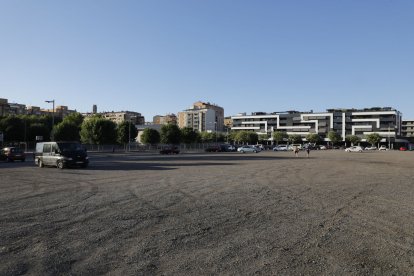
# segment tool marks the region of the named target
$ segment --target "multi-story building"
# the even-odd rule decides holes
[[[27,114],[32,115],[42,115],[43,113],[40,107],[34,106],[27,106]]]
[[[393,108],[387,107],[384,108],[368,108],[359,110],[355,109],[329,109],[325,112],[314,113],[313,111],[307,112],[290,111],[269,113],[259,112],[252,113],[251,115],[241,114],[232,117],[233,121],[233,125],[232,130],[245,130],[254,131],[260,134],[270,134],[275,131],[284,131],[288,134],[299,134],[304,138],[311,133],[315,133],[328,140],[327,135],[330,131],[334,131],[341,135],[344,142],[347,135],[354,135],[359,136],[363,140],[366,134],[377,133],[383,137],[383,141],[395,140],[397,136],[401,136],[401,113]]]
[[[145,120],[144,116],[141,115],[141,113],[129,111],[122,111],[120,112],[104,112],[100,113],[103,117],[112,121],[118,124],[119,124],[125,121],[129,121],[137,125],[140,125],[145,124]]]
[[[414,137],[414,120],[403,120],[402,123],[402,136],[405,137]]]
[[[224,121],[224,109],[216,105],[199,101],[193,104],[193,106],[188,109],[178,113],[178,126],[181,128],[186,127],[190,127],[195,130],[202,131],[223,131]]]
[[[153,117],[153,124],[160,125],[168,124],[172,124],[176,125],[177,123],[177,116],[174,114],[168,114],[164,116],[161,115],[157,115]]]
[[[10,109],[9,110],[9,114],[18,115],[22,115],[27,114],[27,112],[26,105],[22,104],[14,103],[10,103],[9,105]]]
[[[9,114],[10,112],[10,105],[8,104],[8,100],[6,99],[0,98],[0,116],[5,116]]]
[[[63,106],[59,105],[54,110],[52,109],[42,109],[43,114],[47,114],[52,115],[52,113],[53,113],[55,117],[62,118],[62,119],[68,115],[77,111],[75,110],[69,110],[67,106]]]

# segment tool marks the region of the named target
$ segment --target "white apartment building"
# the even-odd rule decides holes
[[[393,108],[386,107],[384,108],[348,109],[329,109],[325,112],[306,112],[290,111],[269,113],[259,112],[252,113],[251,115],[241,114],[232,117],[233,123],[232,130],[243,130],[254,131],[259,134],[270,134],[275,131],[284,131],[288,134],[300,134],[303,138],[311,133],[315,133],[328,140],[327,135],[329,131],[334,131],[341,135],[344,142],[345,137],[351,135],[356,135],[364,139],[364,136],[371,133],[377,133],[383,137],[383,142],[393,140],[402,135],[401,130],[401,113]]]
[[[403,120],[402,123],[402,136],[405,137],[414,137],[414,120]]]

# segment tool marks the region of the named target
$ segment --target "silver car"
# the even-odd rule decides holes
[[[256,153],[260,151],[259,149],[254,146],[249,145],[245,145],[240,147],[236,150],[239,152],[244,153],[248,152],[252,152]]]

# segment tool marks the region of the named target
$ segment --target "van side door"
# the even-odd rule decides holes
[[[42,156],[42,160],[44,165],[51,165],[51,148],[52,148],[50,143],[45,143],[44,145],[43,143]]]

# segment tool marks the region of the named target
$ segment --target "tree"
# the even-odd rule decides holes
[[[180,130],[177,125],[169,124],[165,125],[164,124],[161,128],[161,143],[166,144],[179,144],[181,140],[181,134]]]
[[[350,135],[346,137],[346,141],[349,141],[352,145],[357,144],[361,141],[361,138],[355,135]]]
[[[74,124],[80,128],[84,120],[84,116],[80,113],[76,112],[72,113],[71,113],[65,117],[64,116],[63,122],[70,122]]]
[[[136,138],[138,133],[138,131],[133,123],[129,121],[122,121],[117,127],[117,142],[121,144],[126,144],[130,142],[130,138]]]
[[[159,143],[161,139],[160,137],[160,133],[157,130],[149,128],[145,128],[141,136],[141,142],[145,144],[147,144],[154,145]]]
[[[24,139],[24,134],[25,128],[24,121],[20,118],[16,116],[7,116],[0,121],[0,129],[4,134],[4,140],[7,141],[12,142],[23,141]]]
[[[288,137],[289,137],[287,133],[282,131],[275,131],[273,134],[273,138],[277,145],[280,144],[278,143],[285,140],[283,139],[288,139]]]
[[[254,132],[248,131],[242,131],[238,132],[236,137],[235,137],[238,142],[245,143],[253,144],[257,143],[258,139],[258,134]]]
[[[193,128],[189,127],[185,127],[181,129],[181,139],[183,143],[188,144],[195,143],[198,141],[199,137],[199,135],[197,131],[193,130]]]
[[[367,135],[366,134],[366,138],[367,142],[371,144],[371,145],[375,145],[379,143],[381,141],[382,137],[377,133],[372,133]]]
[[[28,141],[35,141],[37,135],[44,138],[49,137],[50,134],[48,129],[45,124],[39,123],[31,123],[27,130],[27,137]]]
[[[258,141],[259,141],[263,144],[267,143],[269,138],[268,134],[259,134],[258,137]]]
[[[100,145],[105,144],[112,144],[116,142],[117,135],[116,124],[109,120],[98,117],[93,117],[84,121],[82,124],[80,134],[82,143],[87,143]]]
[[[53,136],[56,141],[79,141],[80,139],[80,128],[75,122],[67,120],[66,122],[65,120],[53,127]]]
[[[95,128],[94,129],[94,133],[96,140],[95,140],[98,145],[108,144],[112,144],[116,143],[117,137],[117,133],[116,124],[112,121],[105,119],[98,119],[96,122]]]
[[[200,133],[200,138],[203,143],[207,143],[215,141],[215,137],[213,133],[214,132],[208,132],[204,131]]]
[[[316,133],[311,133],[307,135],[306,138],[308,142],[315,144],[319,143],[321,141],[321,137]]]
[[[333,131],[329,131],[328,136],[328,137],[332,144],[333,145],[341,141],[341,137],[337,132]]]
[[[302,139],[300,135],[296,134],[292,134],[290,135],[289,135],[288,139],[291,144],[298,144],[302,142]]]

